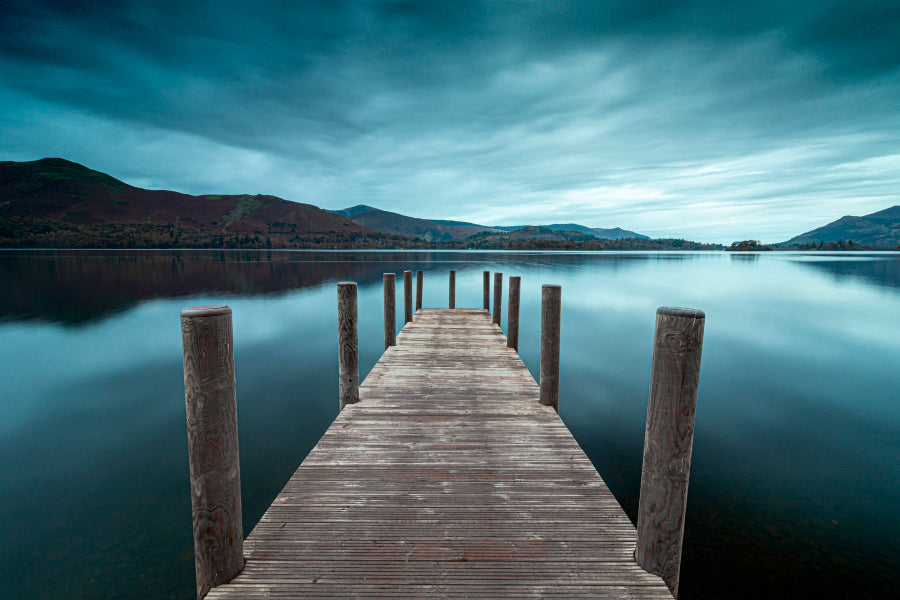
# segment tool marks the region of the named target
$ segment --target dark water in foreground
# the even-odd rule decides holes
[[[563,289],[561,415],[632,519],[636,513],[655,309],[662,304],[702,308],[707,318],[682,571],[681,598],[893,597],[900,580],[900,254],[553,253],[371,252],[14,252],[0,252],[0,415],[0,598],[194,598],[193,566],[179,320],[180,308],[199,303],[226,303],[233,307],[245,532],[250,529],[337,413],[336,281],[359,281],[361,376],[365,376],[382,350],[381,273],[415,268],[425,270],[425,306],[445,306],[448,269],[457,269],[457,306],[481,306],[481,270],[522,275],[521,355],[533,374],[538,370],[540,284],[559,283]]]

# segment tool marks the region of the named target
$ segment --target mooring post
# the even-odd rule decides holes
[[[502,301],[502,288],[503,274],[499,272],[494,274],[493,307],[493,322],[499,326],[501,326],[501,315],[502,309],[501,305]]]
[[[521,276],[510,276],[509,281],[509,300],[507,330],[507,347],[518,350],[519,309],[520,301],[520,292]]]
[[[677,599],[688,486],[705,317],[702,311],[693,309],[662,307],[657,310],[653,351],[638,515],[635,560],[644,570],[660,576]]]
[[[412,321],[413,313],[412,279],[412,272],[407,270],[403,272],[404,280],[404,318],[405,316],[404,324],[408,323]]]
[[[224,305],[205,305],[186,308],[181,311],[185,397],[189,451],[191,494],[197,597],[202,600],[212,588],[230,581],[239,574],[244,565],[241,497],[233,348],[232,310]]]
[[[483,271],[483,310],[490,310],[490,271]]]
[[[422,308],[423,284],[423,270],[416,270],[416,293],[415,310],[417,311]]]
[[[448,305],[450,309],[455,309],[455,292],[456,270],[450,270],[449,275],[449,305]]]
[[[541,347],[540,370],[540,402],[545,405],[552,406],[558,413],[559,389],[560,330],[561,300],[561,285],[543,284],[542,289],[541,318]]]
[[[359,402],[358,332],[357,284],[353,282],[340,282],[337,286],[338,291],[339,365],[339,385],[340,411],[347,405]]]
[[[384,312],[384,338],[385,350],[392,346],[396,346],[396,312],[395,299],[396,285],[394,273],[383,273],[383,280]]]

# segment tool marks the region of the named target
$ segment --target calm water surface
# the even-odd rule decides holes
[[[889,597],[897,591],[900,547],[900,254],[854,254],[333,252],[144,252],[0,251],[0,368],[2,372],[0,435],[0,598],[194,598],[193,563],[179,317],[183,306],[223,302],[233,308],[245,533],[249,531],[337,413],[336,281],[359,281],[361,377],[374,365],[382,350],[381,273],[425,270],[425,307],[446,306],[448,269],[457,269],[457,306],[481,306],[481,270],[522,276],[520,354],[535,376],[539,368],[540,284],[563,285],[560,413],[632,520],[636,513],[655,309],[663,304],[703,308],[707,316],[682,571],[681,598],[816,596],[822,598]]]

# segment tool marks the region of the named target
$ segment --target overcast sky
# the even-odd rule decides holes
[[[596,227],[622,227],[652,236],[724,242],[747,238],[779,242],[847,214],[862,215],[900,203],[900,1],[698,1],[657,0],[493,2],[469,0],[414,1],[358,0],[203,2],[0,0],[0,160],[32,160],[48,156],[65,157],[138,186],[194,193],[265,193],[332,209],[364,204],[416,216],[501,224],[573,222]]]

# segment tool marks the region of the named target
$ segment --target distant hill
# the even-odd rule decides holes
[[[629,230],[625,230],[619,227],[613,228],[593,228],[593,231],[597,233],[600,238],[613,240],[626,239],[650,239],[649,236],[643,235]]]
[[[824,226],[802,234],[777,245],[782,247],[845,241],[851,241],[856,244],[880,247],[895,247],[900,246],[900,206],[894,206],[884,210],[860,217],[854,216],[845,216]]]
[[[568,230],[553,230],[548,227],[527,226],[508,231],[501,231],[497,232],[487,231],[481,232],[472,236],[468,239],[472,241],[528,240],[574,241],[588,241],[597,239],[596,235],[585,233],[580,231]]]
[[[38,245],[58,246],[63,245],[113,247],[205,246],[210,245],[253,247],[274,243],[279,247],[318,240],[322,242],[347,241],[378,234],[371,229],[308,204],[293,202],[269,195],[190,195],[171,191],[149,190],[131,186],[108,175],[60,158],[47,158],[29,162],[0,161],[0,244],[7,246]]]
[[[330,211],[336,214],[346,216],[356,223],[373,229],[382,233],[422,239],[428,242],[463,240],[476,233],[487,231],[494,231],[494,229],[469,223],[449,221],[441,222],[411,217],[398,213],[377,209],[364,205],[359,205],[349,208]]]
[[[418,238],[429,242],[436,241],[458,241],[470,239],[481,240],[507,232],[526,230],[522,235],[506,239],[531,239],[568,240],[581,239],[577,236],[553,234],[553,232],[566,231],[584,235],[594,238],[614,240],[627,239],[650,239],[650,237],[616,227],[611,229],[592,228],[577,224],[554,224],[543,226],[486,226],[464,221],[414,218],[398,213],[378,209],[365,205],[358,205],[353,207],[329,211],[349,218],[357,223],[387,234]]]
[[[567,224],[554,224],[542,226],[540,226],[553,231],[574,231],[583,233],[597,238],[614,240],[625,239],[650,239],[649,237],[632,231],[622,229],[618,227],[609,229],[601,228],[592,228],[579,224],[569,223]],[[507,231],[513,231],[527,227],[534,227],[530,226],[517,225],[519,226],[498,226],[497,229],[501,229]]]

